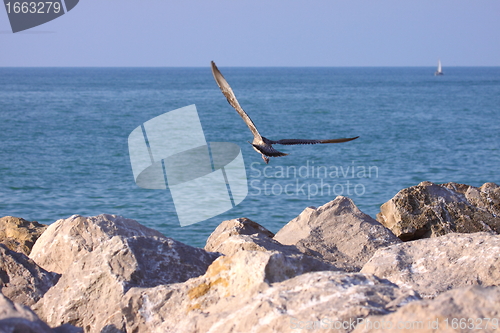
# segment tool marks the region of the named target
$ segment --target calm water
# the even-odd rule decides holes
[[[240,217],[248,217],[275,232],[308,206],[320,206],[340,195],[350,196],[361,210],[375,218],[380,206],[400,190],[425,180],[442,183],[451,181],[479,186],[485,182],[500,182],[500,68],[444,68],[445,77],[433,77],[434,68],[221,68],[243,107],[253,119],[262,134],[270,139],[297,138],[322,139],[355,136],[361,137],[349,143],[311,146],[277,146],[291,155],[272,159],[268,167],[246,141],[252,139],[251,133],[238,115],[228,104],[216,85],[208,68],[0,68],[0,216],[11,215],[48,224],[73,215],[117,214],[134,219],[169,236],[194,246],[203,246],[207,237],[222,220]],[[230,141],[241,146],[249,180],[249,195],[240,205],[223,214],[204,222],[180,228],[169,191],[140,189],[134,183],[128,154],[127,137],[133,129],[154,116],[195,103],[208,141]]]

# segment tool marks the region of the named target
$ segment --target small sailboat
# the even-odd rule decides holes
[[[443,71],[442,73],[442,68],[440,58],[438,61],[438,66],[436,72],[433,74],[436,76],[444,75]]]

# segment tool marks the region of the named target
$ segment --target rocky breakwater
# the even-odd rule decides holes
[[[257,223],[244,218],[222,222],[210,236],[204,249],[191,247],[164,236],[129,219],[111,215],[101,215],[93,217],[73,216],[50,225],[37,240],[28,257],[0,245],[2,290],[0,297],[0,332],[4,325],[29,332],[254,332],[298,332],[302,331],[361,332],[409,331],[428,332],[444,331],[468,332],[469,328],[454,325],[453,319],[490,318],[489,324],[474,322],[484,333],[500,330],[500,236],[490,232],[468,233],[450,233],[436,237],[403,242],[384,226],[360,211],[349,198],[338,197],[319,208],[309,207],[275,234]],[[494,330],[495,319],[498,329]]]

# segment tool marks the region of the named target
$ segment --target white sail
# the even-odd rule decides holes
[[[440,58],[438,61],[438,67],[435,73],[433,74],[437,76],[439,75],[443,75],[441,63]]]

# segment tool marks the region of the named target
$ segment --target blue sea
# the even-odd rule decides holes
[[[275,146],[289,156],[271,159],[268,166],[248,143],[252,135],[240,117],[224,98],[214,80],[208,63],[206,68],[0,68],[0,216],[10,215],[47,224],[74,214],[89,216],[105,213],[119,215],[136,220],[184,243],[202,247],[210,234],[221,221],[245,216],[275,232],[309,206],[320,206],[340,195],[349,196],[361,210],[375,218],[380,206],[402,189],[427,180],[437,183],[456,182],[479,186],[486,182],[500,183],[500,67],[444,67],[445,76],[434,77],[434,67],[382,68],[220,68],[244,108],[265,137],[275,140],[287,138],[323,139],[360,136],[357,140],[345,143],[308,146]],[[192,104],[196,105],[207,141],[235,143],[241,147],[249,185],[248,195],[242,203],[223,214],[190,226],[180,227],[170,191],[139,188],[134,182],[128,150],[128,136],[137,126],[159,115]]]

